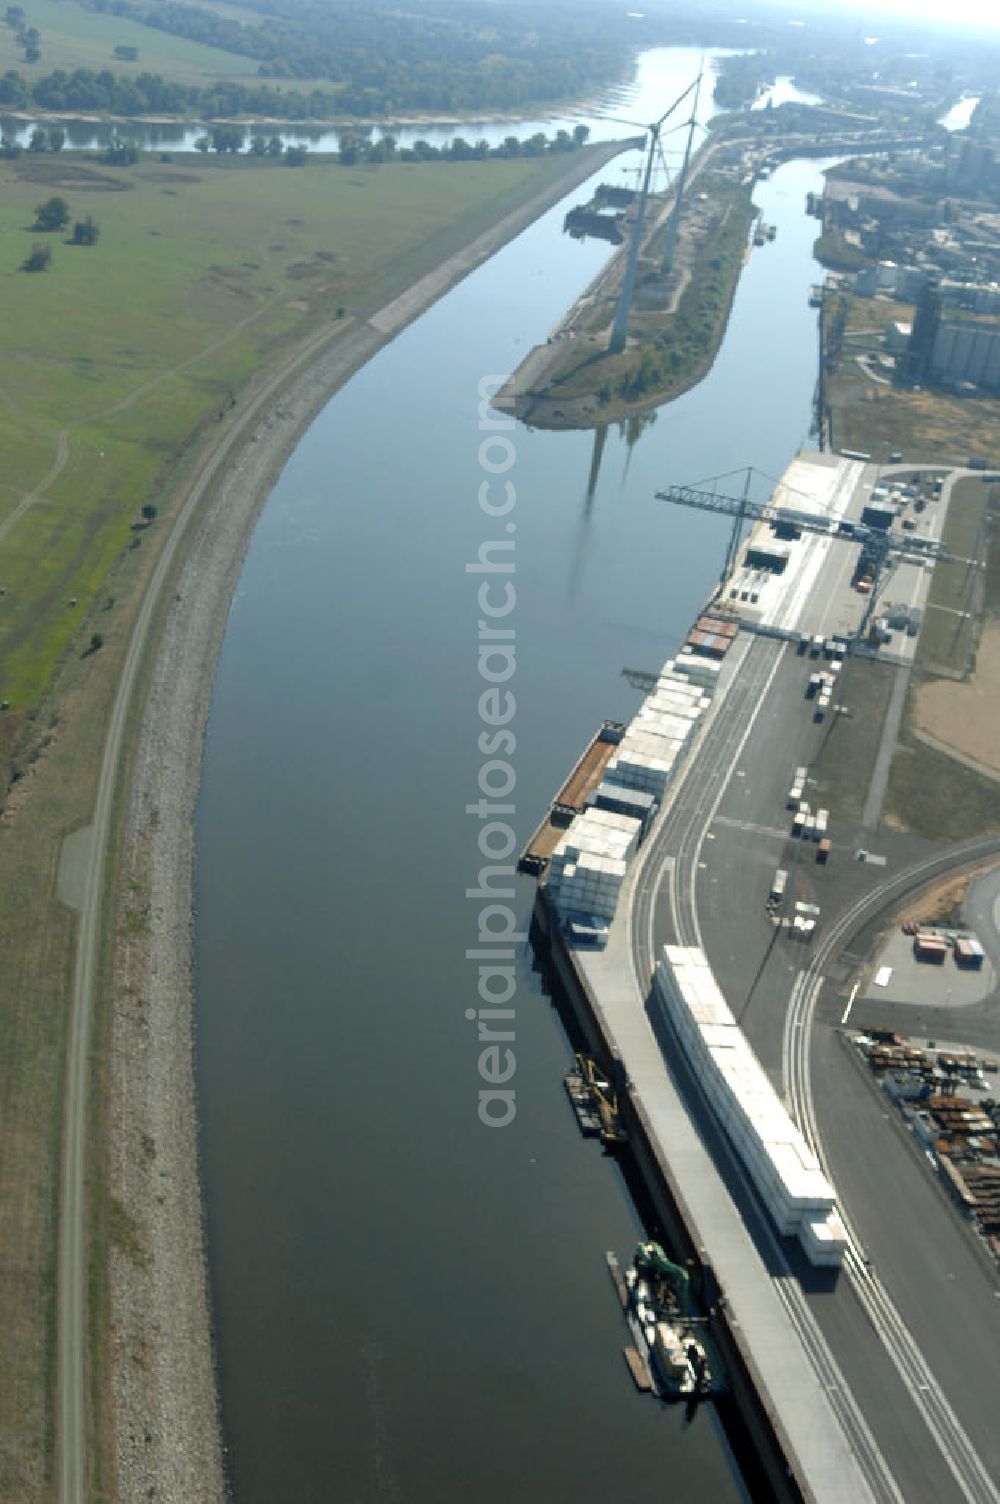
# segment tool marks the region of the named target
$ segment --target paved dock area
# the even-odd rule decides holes
[[[762,1400],[805,1496],[811,1500],[862,1504],[873,1497],[804,1348],[802,1339],[681,1097],[646,1011],[646,1001],[635,975],[627,926],[618,924],[604,951],[573,953],[606,1040],[620,1054],[628,1072],[632,1097],[662,1172],[697,1243],[709,1250],[713,1267],[729,1306],[729,1316]],[[628,910],[630,895],[623,892],[622,913]]]

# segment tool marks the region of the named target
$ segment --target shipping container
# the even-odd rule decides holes
[[[955,941],[954,952],[956,963],[961,967],[969,969],[978,969],[982,966],[984,958],[984,949],[976,937],[960,937]]]
[[[932,961],[938,963],[944,960],[948,950],[948,944],[940,935],[918,932],[914,939],[914,951],[918,959]]]

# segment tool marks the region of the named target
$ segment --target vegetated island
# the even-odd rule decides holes
[[[740,150],[710,145],[692,160],[687,190],[676,227],[670,225],[676,202],[674,190],[649,195],[626,346],[618,354],[609,350],[613,319],[626,269],[636,203],[634,199],[622,221],[623,242],[602,271],[577,300],[544,345],[533,348],[498,398],[506,409],[534,427],[587,428],[616,421],[675,398],[704,378],[721,345],[757,211],[752,202],[753,173],[746,170]],[[668,265],[664,259],[673,233],[677,239]]]

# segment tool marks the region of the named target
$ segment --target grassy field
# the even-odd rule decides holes
[[[217,79],[257,79],[256,60],[166,33],[123,17],[86,10],[72,0],[23,0],[27,27],[36,27],[41,34],[39,62],[26,64],[23,52],[11,28],[0,24],[0,73],[14,68],[30,82],[57,69],[89,68],[97,72],[106,69],[126,76],[148,71],[186,84],[205,84]],[[119,45],[137,47],[138,59],[130,63],[114,57],[114,48]]]
[[[974,623],[967,614],[974,610],[978,573],[964,564],[941,562],[935,565],[930,587],[926,612],[917,647],[917,662],[927,668],[936,666],[960,673],[965,673],[970,652],[974,645]],[[990,489],[978,478],[961,481],[953,488],[942,539],[944,548],[964,558],[979,558],[983,552],[982,528]]]
[[[886,464],[891,453],[899,451],[914,462],[965,464],[973,456],[985,457],[988,463],[1000,458],[1000,405],[993,399],[957,396],[876,385],[863,376],[853,360],[853,347],[848,346],[842,367],[827,381],[827,402],[832,411],[832,444],[836,449],[849,448],[872,454],[874,461]]]
[[[317,163],[298,170],[241,159],[179,158],[167,165],[150,159],[124,172],[66,157],[21,159],[0,165],[0,287],[4,304],[4,371],[0,377],[0,468],[5,484],[0,517],[5,595],[0,600],[0,698],[11,702],[8,726],[36,701],[101,587],[111,563],[129,543],[143,503],[156,503],[194,430],[217,417],[252,370],[284,343],[316,326],[315,320],[367,312],[395,287],[410,280],[561,167],[557,160],[407,165],[350,170]],[[90,248],[67,246],[64,236],[30,234],[34,205],[57,192],[76,216],[93,215],[102,229],[99,244]],[[66,464],[5,536],[12,509],[46,479],[64,441],[69,446]],[[51,270],[31,275],[18,269],[32,243],[44,238],[54,251]]]
[[[968,622],[951,614],[956,609],[970,609],[974,602],[964,566],[937,564],[929,598],[950,609],[927,612],[918,643],[917,670],[911,680],[897,749],[893,759],[886,801],[886,818],[891,822],[936,840],[959,840],[1000,828],[1000,785],[958,760],[921,741],[915,734],[919,716],[942,744],[968,743],[970,728],[985,729],[991,748],[996,746],[997,701],[992,685],[997,673],[982,649],[978,671],[962,684],[945,681],[931,672],[936,665],[967,674],[979,640],[983,620],[1000,616],[1000,550],[995,535],[988,534],[981,617]],[[944,531],[945,546],[967,557],[981,552],[983,518],[996,507],[995,488],[974,477],[955,486]],[[950,713],[931,716],[926,697],[946,693]]]
[[[911,726],[913,685],[911,685],[903,725],[891,768],[884,813],[886,821],[933,840],[956,842],[1000,829],[1000,784],[912,737]]]
[[[897,322],[912,324],[914,313],[913,305],[877,298],[846,297],[847,311],[845,328],[848,333],[872,330],[884,331],[889,324]]]
[[[839,682],[838,703],[845,708],[834,720],[810,775],[815,779],[818,803],[836,811],[838,819],[860,820],[882,734],[883,724],[896,674],[894,666],[865,658],[848,657]]]
[[[828,318],[843,308],[846,339],[836,369],[827,377],[826,402],[831,414],[832,447],[856,449],[871,454],[875,462],[886,463],[893,452],[901,452],[907,460],[964,465],[973,455],[1000,462],[1000,404],[986,397],[959,397],[945,393],[873,382],[857,367],[856,354],[881,352],[883,330],[890,322],[912,322],[913,305],[884,300],[839,296],[834,300]],[[879,330],[868,341],[861,341],[861,330]]]
[[[3,962],[0,1008],[0,1323],[5,1359],[0,1371],[0,1500],[44,1504],[52,1500],[54,1236],[66,997],[74,946],[74,916],[57,900],[56,882],[63,837],[89,821],[106,723],[130,629],[178,488],[252,372],[285,356],[344,309],[346,321],[371,310],[566,170],[566,159],[351,169],[316,164],[299,169],[219,159],[146,160],[120,173],[67,156],[0,163],[0,272],[5,360],[0,382],[1,494],[0,695],[14,703],[0,721],[19,773],[0,814],[0,952]],[[17,269],[37,235],[28,230],[35,204],[57,192],[67,199],[75,216],[91,213],[103,231],[96,247],[74,248],[52,235],[53,268],[32,276]],[[91,1165],[91,1231],[122,1239],[115,1207],[102,1204],[99,1160]],[[132,532],[142,504],[150,500],[161,509],[150,533]],[[84,651],[95,629],[105,640],[99,652]],[[65,464],[48,486],[40,486],[65,454]],[[91,1273],[100,1297],[100,1258]],[[32,501],[13,524],[11,508]]]

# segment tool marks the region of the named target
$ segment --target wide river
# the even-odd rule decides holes
[[[232,610],[211,712],[197,831],[197,1057],[210,1261],[225,1433],[236,1504],[310,1504],[314,1501],[598,1501],[661,1497],[724,1504],[745,1492],[711,1406],[692,1420],[635,1394],[620,1353],[626,1336],[603,1258],[608,1247],[628,1255],[641,1229],[615,1164],[579,1135],[561,1087],[569,1044],[521,943],[516,996],[516,1120],[500,1131],[477,1119],[476,967],[478,846],[479,750],[478,577],[465,571],[486,539],[515,542],[516,748],[512,822],[523,839],[602,716],[628,717],[639,702],[621,669],[658,666],[678,643],[721,566],[726,523],[656,502],[656,488],[720,474],[750,462],[776,477],[809,435],[817,350],[816,315],[807,305],[816,223],[803,214],[806,192],[821,186],[821,163],[789,163],[756,193],[778,240],[755,252],[742,278],[725,343],[709,377],[638,434],[609,433],[597,481],[589,488],[594,436],[513,430],[514,534],[480,510],[479,382],[512,368],[595,272],[608,248],[564,237],[561,219],[580,189],[455,289],[368,365],[326,407],[297,448],[260,519]],[[526,927],[534,885],[518,878],[515,906]],[[679,54],[674,72],[682,87],[691,55]]]

